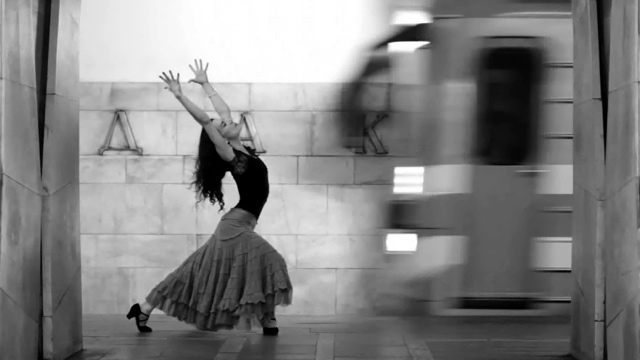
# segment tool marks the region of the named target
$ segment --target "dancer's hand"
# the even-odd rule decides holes
[[[203,67],[203,65],[202,60],[194,60],[195,65],[195,69],[192,65],[188,65],[194,73],[195,77],[194,79],[189,80],[190,84],[191,82],[196,83],[202,85],[208,83],[208,81],[207,70],[209,65],[207,62],[206,67]]]
[[[158,76],[168,85],[164,88],[172,92],[175,96],[183,95],[182,94],[182,92],[180,84],[180,75],[178,72],[177,77],[178,78],[174,78],[173,72],[169,70],[170,78],[164,71],[161,76]]]

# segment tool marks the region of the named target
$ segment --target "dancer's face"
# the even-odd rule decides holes
[[[242,128],[239,124],[231,121],[225,121],[221,119],[213,119],[212,122],[217,129],[224,138],[228,140],[234,140],[239,139]]]

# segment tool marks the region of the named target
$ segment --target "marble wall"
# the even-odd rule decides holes
[[[287,314],[322,315],[384,313],[401,307],[396,300],[379,292],[385,266],[383,237],[380,231],[383,201],[390,195],[394,164],[412,164],[418,143],[413,138],[417,115],[398,111],[399,95],[407,88],[380,83],[369,84],[363,102],[367,111],[386,111],[392,116],[376,128],[389,150],[389,156],[357,155],[341,146],[339,99],[343,90],[343,84],[310,84],[223,83],[215,86],[238,117],[240,111],[250,111],[266,151],[262,158],[270,169],[271,195],[256,229],[286,257],[295,287],[294,304],[281,312]],[[195,206],[195,195],[189,188],[200,128],[160,83],[82,83],[80,122],[80,172],[83,305],[85,313],[125,313],[131,304],[142,299],[151,288],[209,238],[222,214],[216,206]],[[98,155],[116,108],[126,111],[139,146],[143,148],[144,155]],[[200,87],[184,85],[185,92],[198,104],[215,114]],[[234,183],[229,177],[224,184],[227,207],[233,207],[239,198]],[[123,142],[117,132],[113,142]]]
[[[75,160],[79,153],[79,69],[78,65],[79,51],[78,40],[81,0],[52,1],[45,116],[43,146],[42,191],[43,198],[42,221],[43,339],[43,359],[63,359],[82,349],[82,308],[79,209],[79,164]]]
[[[573,1],[575,67],[580,76],[575,76],[574,121],[574,235],[573,272],[576,284],[572,299],[574,324],[572,335],[572,350],[577,359],[616,359],[623,360],[640,358],[640,232],[640,211],[638,171],[639,152],[638,145],[638,0],[630,0],[605,3],[602,7],[606,12],[598,15],[595,0]],[[598,51],[601,46],[605,46],[607,74],[601,74]],[[605,44],[598,43],[598,22],[603,22]],[[603,123],[603,93],[607,94],[608,108],[605,127]],[[600,76],[608,76],[608,89],[601,90]]]

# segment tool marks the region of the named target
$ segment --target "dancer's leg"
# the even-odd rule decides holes
[[[145,301],[145,302],[140,305],[142,314],[140,316],[140,324],[142,325],[146,325],[151,313],[154,309],[152,305]]]
[[[273,312],[268,312],[270,313],[266,314],[262,321],[262,326],[265,328],[276,328],[277,326],[277,321],[275,317],[275,313]]]
[[[263,330],[263,335],[270,336],[277,336],[279,333],[279,329],[277,326],[277,322],[275,318],[275,312],[271,312],[266,314],[265,315],[262,322]]]

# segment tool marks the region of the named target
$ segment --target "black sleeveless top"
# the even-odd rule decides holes
[[[265,164],[255,155],[248,155],[240,151],[233,149],[235,156],[231,163],[231,173],[237,185],[240,197],[240,201],[235,207],[248,211],[258,219],[269,195],[269,189],[268,170]]]

